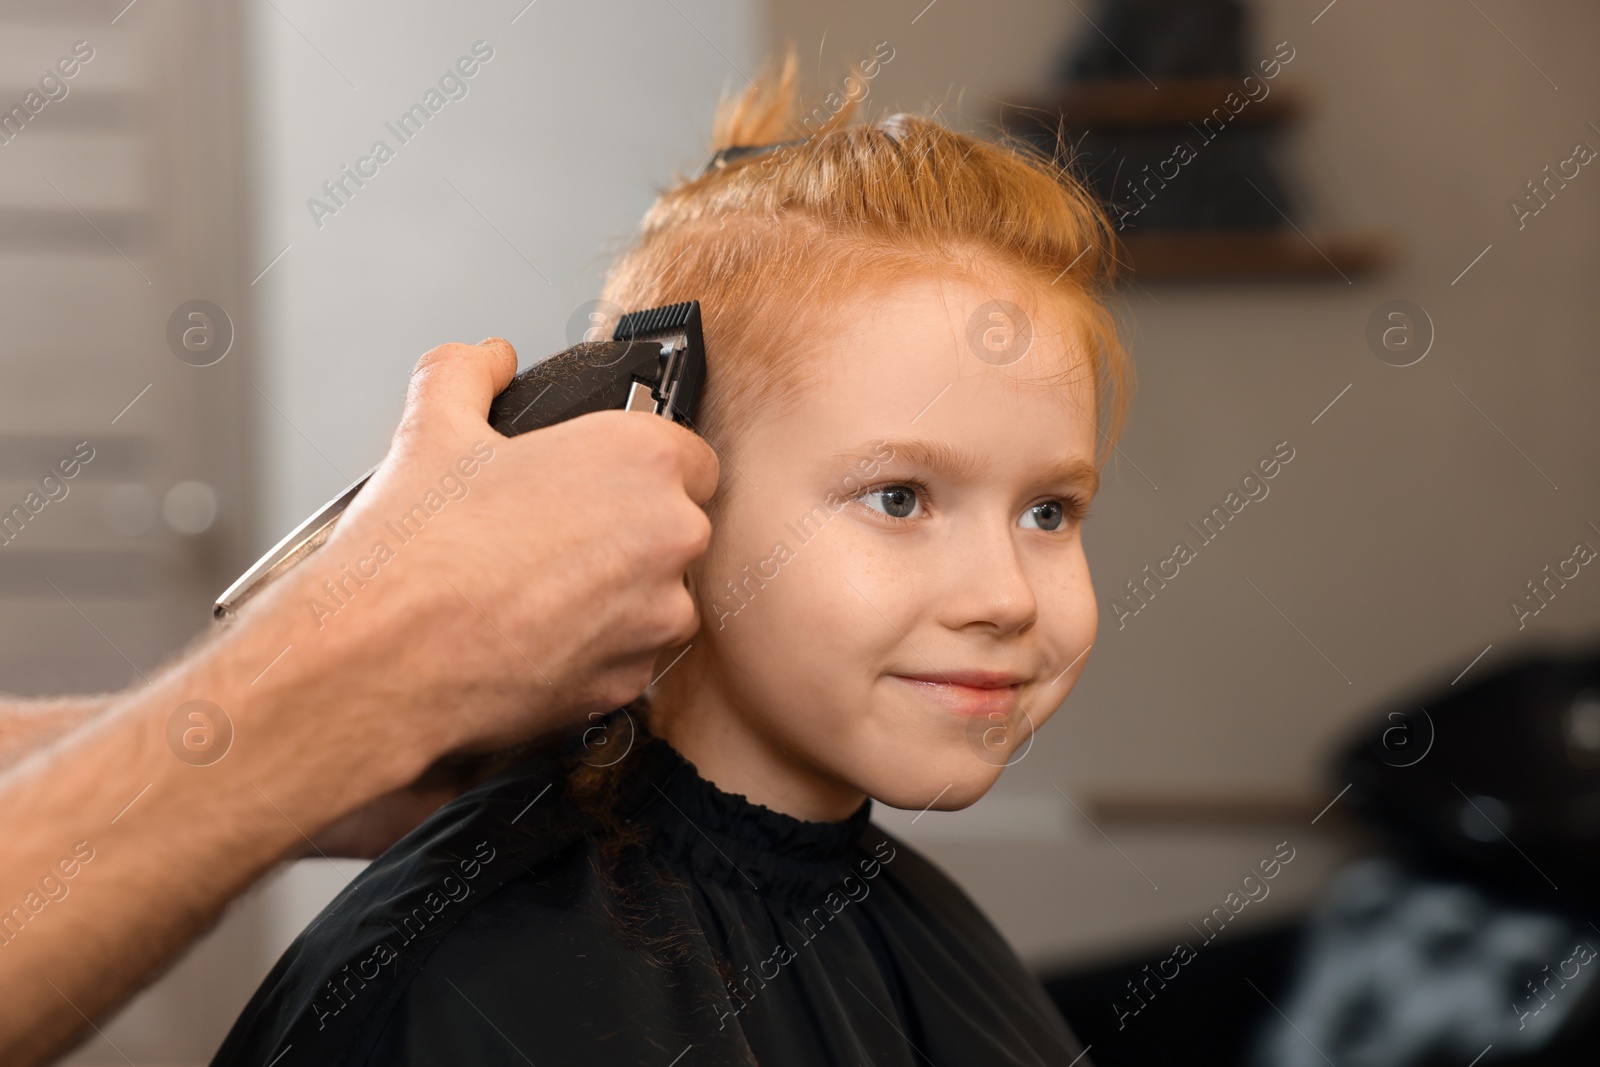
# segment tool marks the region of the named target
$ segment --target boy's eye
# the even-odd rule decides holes
[[[894,518],[909,518],[917,511],[919,500],[915,488],[907,485],[891,485],[866,491],[860,499],[875,510]]]
[[[1052,532],[1060,527],[1065,517],[1065,509],[1061,501],[1049,501],[1030,507],[1022,516],[1020,525]]]

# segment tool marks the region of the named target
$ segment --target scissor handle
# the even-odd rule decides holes
[[[292,567],[327,541],[340,517],[376,471],[374,467],[320,508],[285,537],[228,588],[214,604],[213,615],[218,620],[230,620],[242,605],[275,578]]]

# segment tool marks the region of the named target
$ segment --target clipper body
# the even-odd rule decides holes
[[[704,345],[698,300],[623,315],[609,341],[580,343],[540,361],[519,373],[491,404],[488,423],[499,432],[510,437],[595,411],[614,409],[645,411],[694,429],[694,415],[705,378]],[[330,537],[340,517],[376,470],[376,466],[298,526],[224,592],[214,605],[214,618],[226,621],[254,594],[319,548]]]

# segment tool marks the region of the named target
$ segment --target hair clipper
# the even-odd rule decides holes
[[[500,434],[514,436],[595,411],[614,409],[649,412],[694,430],[693,419],[706,374],[699,301],[690,301],[626,314],[619,320],[610,341],[580,342],[521,371],[491,403],[488,422]],[[214,605],[214,618],[227,621],[259,590],[325,544],[342,514],[376,470],[376,466],[294,529],[224,592]]]

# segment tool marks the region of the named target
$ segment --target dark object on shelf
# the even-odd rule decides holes
[[[1241,45],[1248,35],[1246,15],[1238,0],[1110,0],[1100,5],[1080,47],[1068,55],[1061,64],[1062,80],[1190,78],[1241,73],[1245,64]]]
[[[1533,656],[1481,675],[1471,684],[1443,686],[1396,703],[1373,733],[1352,745],[1340,768],[1341,781],[1352,783],[1347,800],[1364,819],[1388,835],[1399,852],[1428,862],[1438,870],[1529,899],[1561,905],[1600,898],[1600,653],[1590,650],[1580,654]]]
[[[1005,106],[999,116],[1003,128],[1059,163],[1070,163],[1108,207],[1124,253],[1124,265],[1135,280],[1212,279],[1353,279],[1385,267],[1392,257],[1386,242],[1373,236],[1318,233],[1298,222],[1298,200],[1269,150],[1269,141],[1304,111],[1301,98],[1276,83],[1255,101],[1244,96],[1239,83],[1220,80],[1166,83],[1158,93],[1142,82],[1092,83],[1070,86],[1048,102]]]
[[[1111,206],[1120,230],[1269,229],[1284,225],[1282,210],[1292,211],[1289,190],[1269,157],[1270,125],[1284,114],[1268,83],[1256,78],[1258,101],[1243,94],[1241,80],[1249,71],[1244,54],[1249,22],[1239,0],[1104,0],[1092,30],[1081,34],[1076,50],[1062,66],[1068,90],[1040,131],[1048,148],[1054,136],[1056,115],[1070,126],[1076,157],[1091,162],[1089,177],[1102,199]]]
[[[1296,200],[1270,154],[1270,141],[1281,123],[1299,110],[1297,101],[1274,90],[1253,103],[1239,91],[1238,83],[1208,81],[1193,83],[1168,83],[1159,93],[1141,82],[1076,85],[1048,103],[1006,107],[999,120],[1009,132],[1061,163],[1069,152],[1073,166],[1107,205],[1119,234],[1204,230],[1262,230],[1286,228],[1297,212]]]
[[[1283,131],[1303,113],[1302,100],[1277,80],[1297,54],[1288,40],[1253,52],[1247,45],[1250,20],[1239,0],[1105,0],[1060,67],[1063,84],[1047,98],[1004,107],[998,119],[1007,132],[1079,173],[1108,208],[1118,235],[1127,239],[1123,264],[1135,279],[1336,278],[1347,281],[1385,265],[1389,258],[1382,244],[1355,237],[1315,239],[1294,230],[1307,230],[1295,185],[1278,165],[1274,149]]]
[[[1085,159],[1106,161],[1089,175],[1098,193],[1112,206],[1113,219],[1122,232],[1283,229],[1285,212],[1294,210],[1290,190],[1269,156],[1268,131],[1259,126],[1240,127],[1210,143],[1196,128],[1187,125],[1117,130],[1090,128],[1078,139],[1077,150]]]

